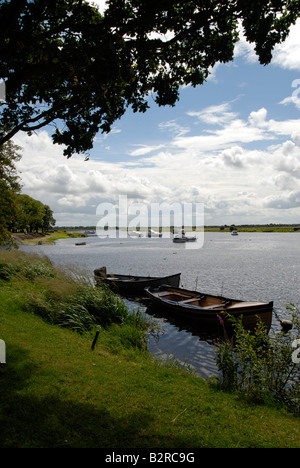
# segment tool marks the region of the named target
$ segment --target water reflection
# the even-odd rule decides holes
[[[192,371],[203,378],[209,378],[219,374],[215,362],[215,351],[217,342],[223,338],[223,330],[220,328],[209,329],[202,326],[197,321],[185,320],[179,316],[169,315],[167,312],[159,310],[156,306],[152,305],[149,299],[133,300],[122,298],[129,310],[142,312],[156,327],[155,332],[148,335],[149,342],[148,347],[149,351],[156,357],[164,361],[176,362],[176,364]]]
[[[149,349],[154,355],[162,358],[163,360],[168,359],[175,360],[183,366],[189,366],[198,375],[208,378],[218,373],[215,361],[215,343],[220,339],[220,335],[200,328],[195,324],[189,324],[180,320],[180,319],[161,314],[152,308],[147,308],[147,314],[154,319],[159,326],[159,339],[150,337],[149,342]]]

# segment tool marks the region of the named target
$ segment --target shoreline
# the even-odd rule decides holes
[[[86,238],[90,236],[82,232],[82,228],[79,230],[70,227],[68,230],[64,229],[58,229],[53,232],[49,233],[13,233],[12,238],[17,245],[31,245],[54,244],[56,240],[62,239],[79,238]],[[239,233],[264,233],[262,232],[271,233],[293,233],[300,232],[300,227],[292,226],[252,226],[254,227],[246,226],[236,226],[235,230]],[[204,232],[211,232],[231,234],[232,230],[227,225],[223,230],[219,226],[204,227]],[[143,228],[140,231],[142,235],[145,232]],[[164,233],[167,228],[163,228]]]
[[[26,245],[37,244],[39,245],[49,243],[55,243],[56,240],[60,239],[75,238],[86,238],[87,236],[86,234],[73,232],[71,233],[63,230],[59,230],[52,233],[16,233],[12,234],[12,237],[15,242],[20,245]]]

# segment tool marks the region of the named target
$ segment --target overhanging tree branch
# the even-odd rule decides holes
[[[5,79],[7,100],[0,108],[0,145],[13,138],[19,130],[28,132],[40,129],[58,118],[66,124],[63,131],[52,134],[53,141],[67,146],[63,153],[69,157],[75,152],[84,152],[92,147],[94,136],[98,131],[109,132],[113,123],[122,116],[130,105],[134,111],[145,112],[148,106],[147,99],[149,92],[155,92],[155,101],[160,105],[174,105],[178,99],[180,86],[184,84],[194,86],[203,84],[215,62],[229,62],[233,58],[234,46],[238,38],[238,20],[242,21],[245,37],[254,44],[261,64],[268,64],[272,57],[273,47],[287,37],[291,26],[300,15],[300,0],[192,0],[188,1],[176,0],[108,0],[108,7],[103,16],[87,2],[79,0],[40,0],[24,1],[8,0],[0,3],[0,78]],[[161,36],[167,33],[173,34],[171,38],[165,41],[161,40]],[[45,113],[38,112],[43,104],[48,109]]]
[[[4,144],[5,143],[11,139],[20,131],[29,132],[37,130],[51,123],[55,118],[54,116],[46,118],[48,112],[44,112],[34,118],[25,120],[16,126],[6,133],[5,132],[1,133],[0,134],[0,145]],[[38,123],[38,124],[30,126],[30,124],[32,124],[36,122],[42,120],[40,119],[44,119],[43,121]]]

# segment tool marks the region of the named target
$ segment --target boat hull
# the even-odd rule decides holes
[[[232,323],[229,318],[229,316],[236,318],[242,317],[242,322],[245,329],[252,330],[256,328],[259,318],[269,332],[271,326],[272,320],[273,302],[266,303],[260,302],[248,302],[229,299],[220,296],[204,295],[199,292],[170,288],[146,288],[145,292],[150,301],[161,309],[159,310],[166,310],[169,315],[174,314],[186,319],[200,322],[207,327],[219,327],[222,320],[226,328],[232,328]],[[185,299],[179,299],[185,297]]]
[[[149,277],[127,275],[109,274],[105,274],[101,275],[101,269],[94,271],[94,276],[97,284],[105,283],[113,290],[118,293],[126,296],[131,295],[142,296],[146,296],[145,292],[145,288],[149,287],[156,288],[162,285],[167,285],[172,286],[176,288],[179,286],[181,273],[163,277]],[[96,273],[100,271],[100,275]]]
[[[183,243],[190,242],[194,242],[198,239],[195,237],[174,237],[173,240],[174,243]]]

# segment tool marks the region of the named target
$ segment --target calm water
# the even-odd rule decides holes
[[[99,238],[95,236],[87,237],[85,246],[75,246],[75,239],[60,240],[55,245],[23,246],[21,250],[45,254],[57,265],[75,265],[86,270],[92,275],[95,268],[106,266],[108,272],[128,274],[160,276],[181,272],[181,285],[185,288],[247,300],[273,301],[276,314],[273,316],[272,329],[280,330],[278,318],[290,318],[285,307],[289,301],[300,307],[300,233],[241,233],[236,237],[226,233],[205,233],[204,246],[200,249],[187,250],[184,244],[175,244],[169,239],[148,238],[124,239]],[[150,337],[149,350],[162,358],[175,358],[178,362],[185,363],[193,367],[197,374],[207,377],[217,373],[214,359],[215,353],[212,338],[206,335],[199,329],[192,329],[186,324],[168,320],[164,317],[155,316],[154,320],[161,326],[158,338]],[[146,312],[146,305],[130,301],[125,302],[132,308],[141,307]]]

